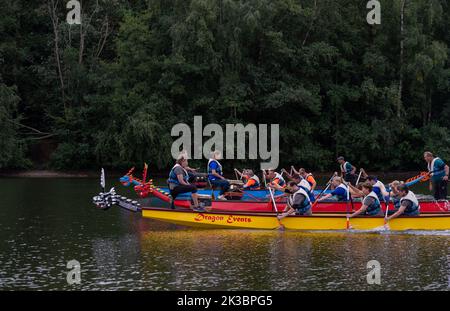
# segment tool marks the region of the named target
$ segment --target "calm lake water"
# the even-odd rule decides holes
[[[138,214],[132,214],[118,208],[102,211],[95,209],[90,200],[100,191],[97,179],[11,179],[0,179],[0,290],[369,290],[449,290],[450,276],[450,232],[368,233],[333,232],[301,232],[191,229],[144,219]],[[81,263],[81,285],[67,285],[67,262],[74,259]],[[367,285],[367,262],[377,259],[381,265],[381,285]],[[131,190],[123,187],[115,180],[106,180],[109,186],[113,185],[120,194],[133,197]]]

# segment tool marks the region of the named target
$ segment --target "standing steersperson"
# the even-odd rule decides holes
[[[428,170],[430,174],[431,178],[430,183],[430,191],[432,191],[435,199],[438,200],[445,200],[447,197],[447,188],[449,173],[449,166],[445,164],[443,160],[438,157],[434,157],[433,153],[426,151],[424,154],[424,159],[428,165]]]

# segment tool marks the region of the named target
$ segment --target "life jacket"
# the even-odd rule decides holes
[[[303,188],[299,188],[295,193],[289,196],[288,200],[289,206],[293,207],[295,201],[295,197],[300,194],[304,196],[305,198],[301,206],[298,207],[297,210],[298,213],[303,214],[307,212],[311,207],[311,204],[308,193]]]
[[[276,178],[277,179],[279,180],[278,185],[282,187],[283,187],[287,184],[286,183],[284,179],[279,173],[275,172],[275,176],[272,180],[273,182]]]
[[[339,201],[347,201],[348,197],[348,191],[349,191],[347,186],[345,184],[341,183],[337,188],[336,186],[336,190],[338,188],[343,188],[345,191],[345,196],[339,195],[337,195]]]
[[[420,211],[420,205],[418,200],[415,195],[412,191],[408,191],[408,194],[404,197],[400,199],[400,206],[404,200],[408,200],[412,202],[412,207],[405,209],[404,213],[407,214],[411,214],[416,213]]]
[[[306,191],[311,191],[311,186],[309,182],[305,179],[302,178],[300,182],[297,184],[299,187],[303,187],[304,188],[308,190]]]
[[[373,188],[378,188],[380,190],[379,193],[377,193],[375,192],[380,202],[381,201],[385,201],[384,199],[383,192],[386,192],[386,188],[384,184],[381,181],[377,180],[377,181],[373,186]]]
[[[350,174],[351,172],[351,164],[350,166],[350,170],[347,170],[346,166],[348,166],[346,165],[351,163],[348,162],[343,163],[340,167],[341,167],[341,172],[343,172],[346,176],[346,174]]]
[[[189,179],[189,175],[188,172],[178,163],[174,165],[169,174],[169,178],[166,182],[171,183],[179,185],[180,183],[178,179],[176,173],[175,175],[175,170],[177,167],[181,167],[184,173],[183,179],[184,179],[187,183]]]
[[[313,185],[314,184],[308,181],[308,177],[313,176],[311,173],[308,173],[304,179],[309,183],[312,188]]]
[[[255,190],[255,189],[259,189],[260,187],[260,181],[258,176],[257,175],[253,175],[253,176],[249,178],[247,182],[250,180],[254,180],[255,182],[254,184],[248,187],[246,187],[246,189]]]
[[[311,202],[314,202],[315,200],[314,194],[311,191],[311,186],[309,182],[305,179],[303,179],[296,185],[300,188],[304,189],[306,191]]]
[[[222,176],[223,175],[222,171],[222,167],[220,163],[217,160],[213,159],[209,159],[207,167],[208,177],[211,180],[216,180],[217,178],[216,176],[212,175],[212,170],[210,169],[210,165],[212,162],[216,162],[218,167],[216,169],[216,173],[217,173]]]
[[[440,175],[444,173],[445,173],[445,165],[443,168],[439,169],[436,168],[435,165],[436,160],[442,160],[438,157],[437,157],[433,159],[431,163],[428,164],[428,170],[431,174],[429,175],[433,176],[436,175]]]
[[[362,202],[364,203],[366,199],[366,198],[370,197],[374,199],[374,202],[369,206],[367,208],[365,212],[365,215],[367,215],[371,216],[379,214],[381,210],[381,206],[380,201],[376,193],[372,191],[365,197],[364,198]]]

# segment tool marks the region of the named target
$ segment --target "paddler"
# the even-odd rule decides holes
[[[373,191],[373,187],[371,183],[367,182],[362,184],[361,196],[362,194],[364,197],[362,201],[362,205],[360,209],[349,216],[351,218],[362,214],[367,216],[371,216],[382,215],[382,211],[380,201],[378,198],[377,194]]]
[[[430,191],[434,192],[434,198],[437,200],[446,200],[447,196],[447,192],[449,173],[449,166],[445,164],[443,160],[438,157],[434,157],[433,153],[426,151],[424,154],[424,159],[428,165],[428,170],[430,174],[431,178],[429,187]]]
[[[189,174],[187,170],[188,164],[187,156],[182,152],[178,157],[174,166],[171,170],[169,174],[169,179],[167,180],[169,187],[171,196],[171,200],[170,204],[172,209],[176,208],[174,207],[174,201],[179,194],[192,192],[191,196],[194,203],[194,207],[190,207],[195,211],[205,211],[201,208],[199,208],[198,196],[197,191],[197,186],[193,185],[188,182],[189,178]]]
[[[217,150],[211,153],[211,157],[208,162],[207,168],[208,176],[209,181],[213,187],[216,187],[220,189],[218,200],[226,200],[224,193],[228,191],[230,187],[230,183],[223,175],[222,165],[218,162],[221,158],[221,152]]]
[[[367,181],[373,186],[373,190],[377,195],[379,200],[381,201],[388,202],[389,200],[389,192],[387,191],[385,186],[384,183],[379,180],[377,180],[379,179],[375,176],[372,175],[367,177]]]
[[[344,180],[345,181],[351,183],[352,185],[356,185],[357,176],[356,175],[356,167],[351,164],[351,163],[347,161],[346,162],[344,157],[340,155],[337,159],[338,164],[339,162],[340,168],[341,176]]]
[[[285,212],[278,216],[280,220],[288,216],[293,214],[300,215],[304,215],[308,216],[312,214],[311,207],[311,203],[309,199],[308,193],[302,188],[297,185],[295,181],[291,181],[287,183],[286,190],[291,194],[288,198],[286,207]],[[278,186],[271,185],[270,187],[275,188],[280,186],[276,185]]]
[[[409,190],[408,186],[405,184],[399,184],[396,188],[396,190],[400,199],[400,206],[396,207],[396,211],[391,215],[386,218],[387,221],[402,215],[415,216],[419,215],[420,209],[419,201],[413,192]]]
[[[313,193],[317,185],[317,183],[312,173],[308,173],[304,168],[300,168],[299,171],[296,171],[294,167],[292,165],[293,172],[299,175],[300,176],[310,184],[310,191]]]
[[[305,191],[308,195],[310,202],[314,202],[315,200],[314,194],[311,190],[311,185],[303,178],[299,175],[295,174],[294,176],[289,175],[290,180],[296,183],[297,186]],[[290,194],[291,192],[287,187],[283,187],[277,184],[270,184],[271,187],[275,189],[285,193]]]
[[[269,169],[267,175],[267,176],[270,180],[269,185],[273,185],[276,184],[284,188],[286,186],[286,182],[284,178],[278,173],[273,169]],[[263,170],[264,174],[266,173]]]
[[[333,198],[334,200],[341,201],[347,201],[347,193],[349,190],[348,186],[346,185],[341,177],[337,176],[336,176],[332,178],[331,184],[334,189],[329,193],[324,195],[318,199],[317,200],[318,202]]]
[[[245,180],[245,184],[243,185],[243,189],[248,190],[256,190],[260,189],[260,181],[258,176],[250,169],[244,169],[242,173],[237,170],[235,170],[238,175]]]

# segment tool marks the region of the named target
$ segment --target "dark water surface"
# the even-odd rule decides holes
[[[105,212],[95,209],[91,203],[91,197],[99,192],[98,179],[0,179],[0,290],[24,289],[61,290],[272,290],[448,290],[450,279],[450,232],[370,233],[253,231],[241,230],[205,230],[191,229],[144,219],[138,214],[134,214],[115,208]],[[69,285],[66,280],[67,262],[74,259],[81,263],[81,285]],[[368,285],[366,277],[369,270],[366,265],[369,260],[378,260],[381,265],[381,285]],[[109,180],[121,194],[134,197],[130,190],[121,187],[118,182]]]

